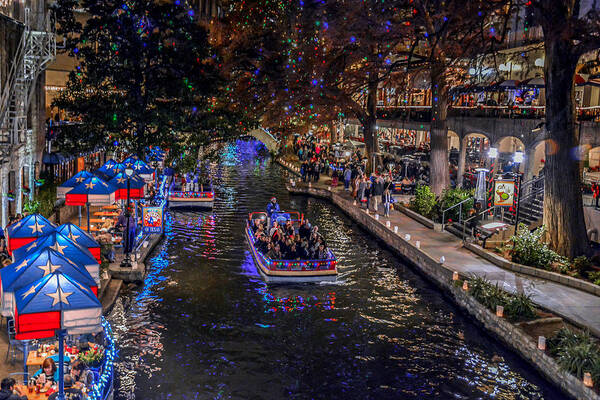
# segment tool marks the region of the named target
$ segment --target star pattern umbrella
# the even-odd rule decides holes
[[[97,332],[101,330],[101,320],[102,306],[94,293],[87,287],[70,276],[57,270],[38,280],[19,289],[15,293],[16,304],[15,311],[15,317],[16,339],[22,340],[31,339],[36,339],[54,336],[58,330],[65,330],[70,335]],[[64,356],[64,352],[59,352],[59,356]]]
[[[99,273],[99,263],[87,248],[80,246],[64,235],[55,231],[37,239],[29,244],[18,249],[13,252],[13,260],[17,262],[23,259],[28,258],[33,254],[47,248],[51,249],[79,265],[84,266],[87,271],[94,279],[98,283],[100,282]]]
[[[154,169],[149,166],[145,162],[141,160],[138,160],[133,163],[132,168],[136,174],[140,175],[146,182],[151,182],[154,178]]]
[[[118,163],[112,159],[108,159],[97,171],[108,175],[108,171],[112,171],[113,167]]]
[[[79,185],[66,194],[66,204],[79,206],[86,205],[87,213],[87,230],[90,231],[90,205],[109,205],[115,203],[115,196],[116,188],[97,177],[95,176],[87,179]],[[80,213],[79,225],[81,225],[81,211]]]
[[[14,292],[21,288],[30,284],[56,271],[60,271],[68,275],[89,288],[96,296],[98,293],[98,282],[90,275],[88,271],[51,248],[46,248],[37,252],[31,253],[25,258],[9,265],[1,270],[0,274],[2,285],[2,302],[0,310],[3,316],[11,316],[14,310],[15,301],[14,296]]]
[[[91,176],[67,193],[66,198],[66,205],[84,205],[88,204],[95,205],[108,205],[113,204],[115,200],[114,197],[116,188],[95,176]]]
[[[109,181],[109,185],[110,184],[117,188],[115,195],[115,199],[118,200],[127,199],[127,176],[123,172],[119,172],[114,178]],[[130,199],[142,199],[145,197],[145,193],[144,189],[146,184],[142,178],[136,175],[134,175],[129,178],[130,180],[130,189],[129,191]]]
[[[65,198],[65,194],[81,183],[86,179],[94,175],[88,171],[82,170],[66,181],[57,188],[57,198],[61,199]]]
[[[89,250],[96,260],[99,265],[101,262],[101,251],[99,243],[91,236],[77,225],[70,223],[65,223],[56,228],[57,231],[67,237],[72,241]]]
[[[32,214],[6,228],[7,236],[7,248],[10,255],[13,251],[25,245],[30,243],[39,237],[53,232],[57,227],[40,214]]]

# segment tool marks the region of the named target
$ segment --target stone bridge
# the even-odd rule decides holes
[[[264,129],[265,128],[260,127],[260,128],[255,129],[248,133],[248,135],[253,137],[262,142],[266,146],[269,151],[274,153],[278,152],[279,148],[279,140],[274,137],[271,133]]]

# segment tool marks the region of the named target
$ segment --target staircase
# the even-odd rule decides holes
[[[32,132],[27,126],[27,117],[32,96],[35,90],[38,77],[48,64],[54,60],[56,53],[56,43],[54,31],[54,24],[49,13],[38,13],[40,21],[32,21],[32,14],[29,8],[25,8],[25,21],[24,28],[0,97],[0,162],[5,162],[14,148],[31,141],[26,139]],[[39,31],[34,29],[40,27],[45,30]]]
[[[528,181],[521,184],[521,196],[519,208],[519,223],[522,223],[530,227],[531,229],[536,228],[540,225],[543,219],[544,186],[544,177],[540,177],[533,180]],[[514,224],[516,216],[511,213],[504,213],[504,222],[511,224]]]

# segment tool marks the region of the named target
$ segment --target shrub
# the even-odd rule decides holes
[[[587,275],[589,279],[593,283],[597,285],[600,285],[600,271],[589,271],[587,274]]]
[[[557,262],[566,264],[566,260],[548,247],[548,245],[541,240],[546,231],[543,226],[532,232],[523,224],[519,224],[517,234],[511,238],[513,244],[511,249],[512,257],[512,261],[517,263],[540,268],[549,269],[552,263]]]
[[[457,188],[454,189],[450,188],[443,192],[439,201],[439,213],[441,218],[442,211],[470,198],[471,200],[465,202],[462,206],[462,218],[464,219],[468,215],[468,211],[473,208],[474,204],[473,195],[473,190],[468,190]],[[459,221],[459,215],[460,207],[457,207],[449,211],[445,216],[446,220],[450,219],[455,221]]]
[[[487,278],[474,276],[469,282],[469,289],[470,293],[476,300],[487,308],[495,312],[498,305],[503,306],[505,310],[507,317],[512,320],[523,319],[529,319],[535,317],[536,313],[535,307],[529,296],[522,294],[511,294],[501,289],[497,284],[492,284]]]
[[[419,185],[416,189],[414,198],[411,201],[409,207],[412,210],[428,218],[433,218],[435,213],[436,199],[435,194],[431,190],[429,186],[425,185]]]
[[[23,207],[23,212],[29,214],[33,214],[38,212],[40,207],[40,202],[36,200],[31,201],[28,197],[24,202]]]
[[[515,320],[521,318],[528,319],[536,317],[536,310],[534,304],[531,299],[530,296],[523,293],[518,293],[518,294],[510,296],[509,300],[505,307],[506,313],[509,319]]]
[[[577,273],[581,276],[585,276],[585,273],[591,269],[592,265],[591,260],[585,256],[581,256],[574,259],[572,265],[573,265],[573,269],[577,271]]]
[[[556,335],[549,339],[548,344],[549,352],[556,358],[559,365],[564,369],[581,379],[584,372],[590,372],[595,382],[599,382],[595,379],[600,377],[600,349],[595,341],[588,332],[579,333],[563,327]]]

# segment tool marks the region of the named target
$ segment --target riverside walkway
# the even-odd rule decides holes
[[[588,328],[595,336],[600,336],[600,297],[591,294],[577,289],[527,275],[523,275],[506,270],[486,260],[467,249],[463,247],[462,240],[447,232],[437,232],[398,211],[392,210],[389,218],[383,216],[381,205],[378,210],[380,215],[379,222],[385,225],[389,220],[391,229],[398,226],[398,233],[402,238],[406,234],[411,234],[410,243],[420,242],[420,250],[438,261],[443,256],[445,260],[444,265],[466,277],[475,275],[484,277],[505,290],[512,292],[523,292],[531,297],[536,304],[576,324]],[[350,194],[341,186],[329,188],[330,177],[323,176],[318,183],[312,183],[312,187],[331,192],[340,196],[346,201],[343,207],[352,207],[359,208],[359,205],[353,205],[353,200]],[[306,188],[307,184],[295,183],[298,189]]]

